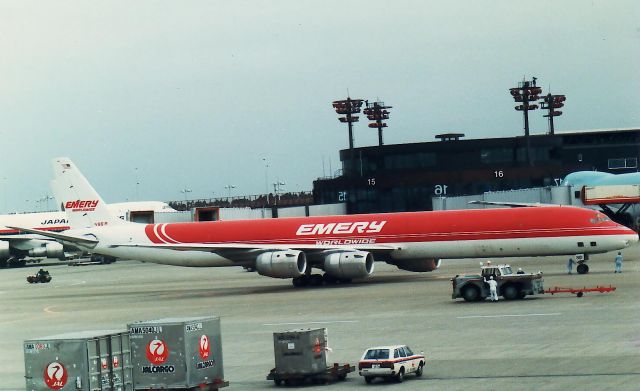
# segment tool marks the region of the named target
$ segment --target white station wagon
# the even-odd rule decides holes
[[[402,382],[406,374],[414,373],[418,377],[422,376],[425,363],[425,358],[422,352],[418,355],[413,353],[409,347],[405,345],[393,345],[391,346],[372,347],[365,351],[358,364],[359,374],[364,377],[366,383],[371,383],[375,377],[393,378],[398,382]]]

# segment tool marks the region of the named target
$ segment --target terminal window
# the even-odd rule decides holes
[[[608,159],[608,168],[611,169],[620,169],[637,168],[638,164],[637,163],[637,158],[633,157],[634,158],[616,158]]]

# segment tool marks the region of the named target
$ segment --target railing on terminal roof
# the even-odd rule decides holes
[[[250,208],[255,209],[276,207],[299,206],[310,205],[314,203],[312,192],[289,192],[276,195],[272,193],[268,194],[243,196],[224,197],[204,199],[168,201],[168,204],[173,208],[179,211],[183,211],[198,207],[242,208]]]

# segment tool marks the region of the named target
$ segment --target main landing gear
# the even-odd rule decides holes
[[[353,280],[346,278],[337,278],[325,273],[322,275],[318,274],[314,274],[306,275],[298,277],[292,279],[292,283],[294,287],[308,287],[306,286],[316,287],[325,285],[348,284]]]

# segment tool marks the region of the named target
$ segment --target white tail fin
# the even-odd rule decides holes
[[[54,180],[51,181],[51,187],[57,203],[66,212],[71,228],[75,229],[99,226],[120,224],[125,223],[109,210],[103,200],[71,160],[65,157],[61,157],[53,159],[52,163],[54,174]]]

